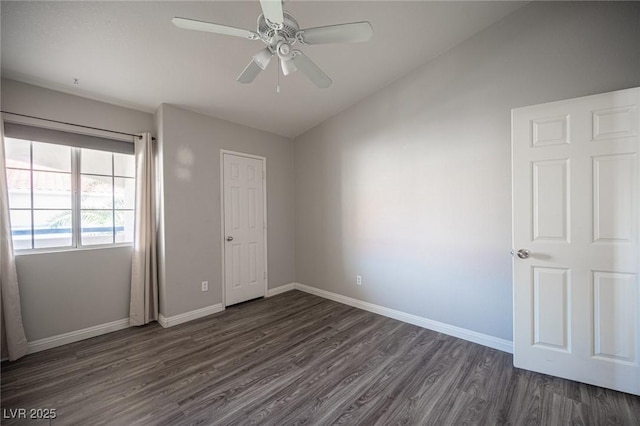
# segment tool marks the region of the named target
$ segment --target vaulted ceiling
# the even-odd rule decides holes
[[[171,17],[179,16],[254,30],[261,5],[256,1],[170,2],[166,1],[38,2],[1,2],[2,76],[66,92],[152,112],[162,103],[169,103],[202,113],[289,137],[296,136],[360,100],[499,20],[525,3],[521,2],[337,1],[286,0],[285,9],[296,17],[302,28],[365,20],[373,25],[374,35],[370,42],[305,46],[300,48],[334,80],[329,89],[318,89],[299,72],[280,78],[281,92],[276,94],[277,67],[274,63],[251,84],[243,85],[235,80],[254,54],[264,47],[263,42],[180,29],[171,24]]]

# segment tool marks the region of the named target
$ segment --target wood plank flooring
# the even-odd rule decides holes
[[[422,425],[501,424],[526,425],[640,425],[640,401],[638,397],[513,368],[508,354],[293,290],[275,297],[233,306],[222,313],[167,329],[156,324],[124,330],[27,356],[17,362],[1,364],[1,402],[4,424],[149,424],[158,425],[211,424],[317,425],[340,424],[384,425],[395,424]],[[6,418],[10,408],[56,408],[55,420],[36,422]]]

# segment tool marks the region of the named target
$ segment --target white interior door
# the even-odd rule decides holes
[[[223,208],[224,212],[223,225],[225,302],[227,306],[266,295],[265,236],[266,224],[264,214],[265,199],[264,188],[264,163],[263,159],[231,154],[223,152]]]
[[[639,246],[640,214],[638,207],[640,176],[638,161],[640,88],[608,93],[512,110],[513,200],[514,285],[514,365],[518,367],[640,395],[640,298],[639,283],[640,253]]]

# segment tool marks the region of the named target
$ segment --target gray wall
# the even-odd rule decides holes
[[[130,288],[131,248],[116,248],[92,249],[50,253],[18,255],[16,261],[20,286],[23,318],[27,339],[31,341],[122,319],[128,317]],[[131,133],[151,130],[153,116],[149,114],[9,80],[1,79],[1,102],[3,110]]]
[[[264,156],[267,161],[268,267],[270,288],[294,282],[295,275],[294,226],[293,143],[290,139],[164,104],[156,114],[156,122],[161,115],[159,137],[162,154],[164,206],[163,229],[161,233],[164,244],[165,257],[161,272],[164,276],[160,291],[166,296],[160,310],[164,316],[172,316],[222,302],[221,255],[222,245],[220,199],[220,150],[224,149]],[[209,280],[209,292],[201,292],[202,280]]]
[[[18,273],[23,321],[27,340],[32,341],[111,322],[129,317],[131,262],[131,248],[126,247],[65,251],[50,253],[19,255],[15,258]]]
[[[2,110],[52,119],[128,133],[145,132],[151,131],[153,124],[153,115],[148,113],[139,111],[52,90],[3,78],[1,83],[2,97]]]
[[[512,338],[510,123],[510,108],[631,87],[640,85],[640,3],[611,3],[532,3],[352,107],[295,139],[296,223],[296,281],[311,286],[501,338]],[[355,286],[355,274],[363,275],[363,286]]]
[[[2,79],[2,110],[127,132],[153,131],[158,136],[161,181],[160,238],[165,244],[160,246],[161,314],[171,316],[222,302],[220,214],[220,148],[267,156],[269,288],[293,282],[295,271],[294,233],[293,142],[289,139],[163,104],[153,115],[10,80]],[[27,339],[31,341],[114,321],[128,317],[130,282],[130,248],[108,248],[21,255],[16,260],[21,290],[23,317]],[[210,290],[206,294],[199,291],[202,280],[210,281]]]

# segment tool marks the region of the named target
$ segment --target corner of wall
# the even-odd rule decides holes
[[[153,129],[156,136],[156,196],[157,200],[156,211],[158,227],[157,249],[158,253],[158,269],[159,303],[159,312],[161,316],[167,313],[166,300],[166,286],[165,237],[164,214],[164,177],[163,162],[164,152],[163,148],[164,132],[163,114],[164,110],[164,104],[161,104],[154,113],[153,120]]]

